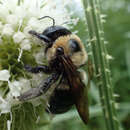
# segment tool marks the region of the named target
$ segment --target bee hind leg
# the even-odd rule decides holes
[[[55,73],[52,74],[44,80],[42,81],[38,87],[29,89],[28,91],[20,95],[18,98],[20,101],[24,101],[32,99],[42,95],[43,93],[47,93],[46,92],[51,86],[51,85],[57,81],[59,77],[59,74]]]

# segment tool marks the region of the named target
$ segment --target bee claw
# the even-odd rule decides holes
[[[24,69],[29,72],[32,72],[37,70],[33,69],[30,65],[24,65]]]

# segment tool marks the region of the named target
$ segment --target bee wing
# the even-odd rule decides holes
[[[87,124],[89,116],[88,102],[87,87],[85,87],[84,83],[82,81],[78,71],[77,70],[76,66],[73,64],[70,58],[65,58],[64,56],[63,60],[63,64],[65,69],[65,74],[66,72],[67,78],[70,86],[71,92],[72,90],[72,95],[73,95],[76,107],[81,118],[85,124]]]

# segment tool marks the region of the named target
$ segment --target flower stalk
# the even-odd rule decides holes
[[[118,121],[117,118],[115,104],[114,98],[113,96],[114,94],[112,89],[113,89],[111,78],[110,69],[109,65],[108,56],[105,44],[104,37],[103,26],[102,24],[104,21],[101,16],[100,10],[101,10],[100,4],[99,0],[83,0],[83,3],[85,11],[86,18],[88,26],[89,36],[91,44],[93,56],[94,67],[96,78],[97,83],[99,90],[101,103],[105,120],[107,130],[119,130],[120,126]],[[91,39],[95,39],[96,40],[91,40]]]

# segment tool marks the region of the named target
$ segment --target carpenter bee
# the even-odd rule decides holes
[[[47,17],[52,19],[53,21],[53,25],[47,28],[41,33],[39,33],[33,30],[29,31],[29,35],[30,34],[36,37],[44,42],[45,46],[45,52],[46,58],[48,62],[48,66],[41,66],[33,67],[26,65],[25,64],[25,69],[30,72],[35,73],[43,72],[51,75],[45,79],[40,83],[38,87],[34,88],[32,88],[18,97],[20,101],[25,101],[42,95],[46,93],[48,89],[54,86],[54,83],[57,83],[48,101],[49,105],[47,109],[52,113],[54,114],[58,114],[63,113],[67,111],[71,108],[72,105],[75,105],[80,116],[84,123],[87,124],[89,116],[88,103],[87,91],[88,87],[86,87],[82,80],[83,77],[81,72],[78,71],[79,68],[85,64],[88,60],[88,56],[86,52],[85,48],[79,37],[76,35],[71,33],[71,31],[62,26],[59,26],[55,25],[55,20],[52,18],[48,16],[45,16],[39,19],[42,19]],[[91,77],[88,73],[88,84],[87,86],[90,84],[90,79]]]

